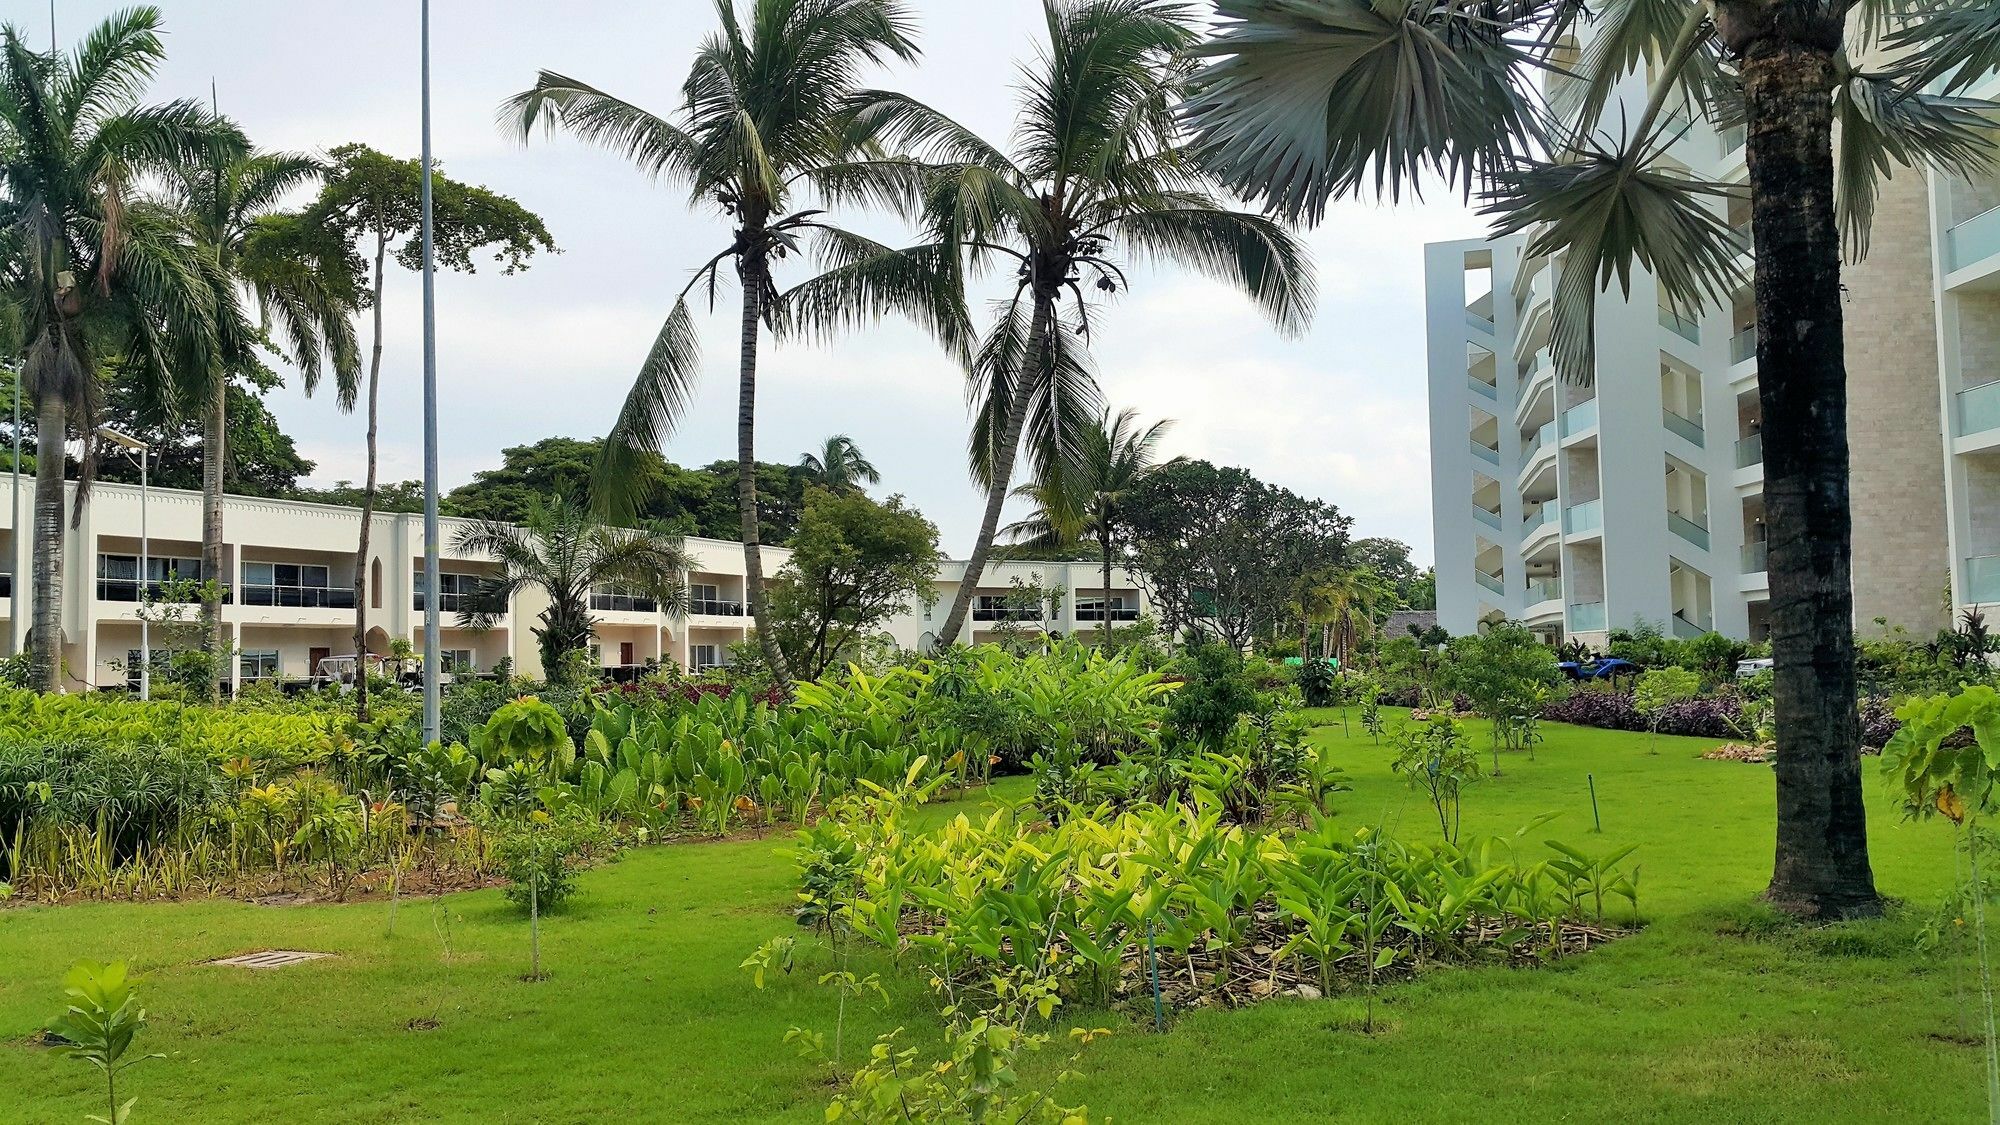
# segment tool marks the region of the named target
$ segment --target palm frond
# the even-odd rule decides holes
[[[592,501],[600,517],[622,522],[629,519],[650,488],[652,477],[647,470],[647,455],[656,454],[688,406],[699,371],[699,341],[684,294],[676,302],[662,326],[610,432],[605,436],[592,476]]]
[[[888,313],[901,314],[938,340],[949,353],[963,361],[973,335],[964,307],[963,280],[957,268],[957,256],[951,246],[929,244],[898,250],[837,228],[822,225],[814,230],[815,252],[826,270],[782,293],[770,311],[774,332],[783,337],[823,342],[839,332],[875,322]]]
[[[1309,324],[1317,299],[1310,254],[1284,225],[1272,219],[1211,206],[1192,206],[1130,211],[1111,220],[1105,227],[1139,256],[1169,260],[1245,291],[1282,332],[1297,335]]]
[[[503,130],[525,142],[539,125],[551,135],[560,127],[582,140],[622,156],[650,177],[693,176],[700,158],[694,139],[681,127],[589,84],[546,69],[538,73],[534,86],[503,101],[498,117]]]
[[[1849,257],[1865,257],[1881,181],[1889,178],[1898,166],[1914,171],[1929,166],[1958,176],[1971,176],[1992,167],[1996,125],[1988,115],[2000,107],[1981,100],[1910,92],[1899,77],[1883,73],[1854,72],[1834,90],[1834,109],[1837,134],[1835,183],[1840,225]]]

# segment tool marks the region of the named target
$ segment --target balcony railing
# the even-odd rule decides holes
[[[135,579],[112,579],[98,578],[96,582],[96,597],[98,601],[136,603],[140,601],[140,583]],[[147,584],[148,600],[163,601],[165,583],[156,581]],[[185,604],[194,604],[200,600],[195,596],[188,596],[178,600]],[[232,600],[225,594],[224,603]]]
[[[1768,542],[1754,541],[1743,545],[1740,552],[1741,571],[1747,575],[1768,571]]]
[[[1678,612],[1670,617],[1672,631],[1675,637],[1683,639],[1693,639],[1704,635],[1711,630],[1708,625],[1700,624],[1683,617]]]
[[[1747,143],[1747,127],[1742,125],[1724,127],[1718,134],[1721,156],[1727,157],[1744,148]]]
[[[1661,326],[1670,330],[1692,343],[1700,344],[1699,323],[1669,308],[1661,307],[1658,312],[1658,319]]]
[[[1472,511],[1475,519],[1497,531],[1501,526],[1501,518],[1499,514],[1474,504]]]
[[[1469,442],[1473,455],[1481,460],[1493,465],[1499,465],[1499,454],[1497,449],[1484,445],[1474,440]]]
[[[1958,407],[1959,436],[1969,435],[2000,427],[2000,381],[1993,381],[1957,393]]]
[[[1967,268],[2000,253],[2000,207],[1996,207],[1953,226],[1947,231],[1947,268],[1954,271]]]
[[[655,598],[637,595],[593,593],[590,598],[590,607],[594,610],[612,612],[637,612],[648,613],[657,612],[658,604]]]
[[[1663,407],[1663,423],[1666,428],[1698,447],[1705,445],[1703,426],[1699,421],[1687,418],[1677,412]]]
[[[318,608],[351,610],[355,607],[354,590],[347,588],[317,587],[313,586],[266,584],[246,584],[238,588],[241,604],[248,606],[266,606],[296,608]]]
[[[1495,325],[1493,319],[1470,308],[1466,309],[1466,321],[1469,327],[1484,333],[1491,334],[1495,333]]]
[[[1570,603],[1567,607],[1567,627],[1570,632],[1585,632],[1602,631],[1606,629],[1607,616],[1605,604],[1601,601],[1584,603]]]
[[[476,602],[476,594],[468,592],[446,592],[438,596],[438,607],[441,612],[459,612],[473,609]],[[425,592],[419,591],[413,594],[413,609],[418,612],[427,611],[427,597]]]
[[[1560,425],[1561,435],[1566,438],[1575,435],[1596,425],[1598,421],[1598,408],[1595,397],[1570,408],[1563,413]]]
[[[1543,504],[1526,514],[1523,521],[1522,533],[1524,538],[1531,536],[1543,527],[1558,522],[1561,514],[1559,506],[1555,502],[1551,501]]]
[[[744,616],[744,607],[742,602],[717,599],[692,599],[689,603],[690,614],[717,616]]]
[[[1736,332],[1730,339],[1730,358],[1733,365],[1756,359],[1758,338],[1756,329],[1753,325]]]
[[[1576,534],[1599,530],[1602,525],[1602,500],[1592,500],[1567,507],[1563,513],[1563,524],[1566,534]]]
[[[1965,582],[1965,596],[1969,601],[1983,603],[2000,603],[2000,555],[1983,555],[1966,559]]]
[[[1493,384],[1486,382],[1475,375],[1468,374],[1468,384],[1471,390],[1477,394],[1489,400],[1497,400],[1497,387]]]
[[[1556,421],[1552,419],[1538,428],[1526,443],[1523,455],[1524,464],[1532,464],[1543,451],[1550,448],[1556,443],[1558,427]]]
[[[1738,440],[1735,444],[1736,459],[1736,468],[1742,469],[1763,463],[1762,438],[1760,433],[1755,433]]]
[[[1110,620],[1114,622],[1130,622],[1139,620],[1139,610],[1134,607],[1113,607],[1110,611]],[[1097,607],[1079,607],[1076,611],[1076,620],[1080,622],[1099,622],[1105,620],[1105,610]]]
[[[1557,577],[1545,577],[1527,580],[1526,595],[1527,604],[1532,605],[1561,599],[1563,593],[1561,579]]]
[[[1498,575],[1479,570],[1475,566],[1475,580],[1483,587],[1496,594],[1505,594],[1505,581]]]
[[[977,621],[1040,621],[1044,618],[1042,610],[1036,607],[976,606],[971,612],[972,620]]]
[[[1708,529],[1702,525],[1669,510],[1667,514],[1667,522],[1669,529],[1685,540],[1705,550],[1710,547],[1710,534]]]

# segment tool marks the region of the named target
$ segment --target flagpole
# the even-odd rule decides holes
[[[421,0],[421,93],[422,167],[421,214],[424,422],[424,476],[425,598],[423,686],[423,737],[426,744],[440,740],[440,595],[439,552],[437,392],[435,318],[430,63],[430,2]]]

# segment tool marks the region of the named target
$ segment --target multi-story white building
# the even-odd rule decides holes
[[[231,495],[224,504],[224,582],[231,594],[221,613],[227,641],[238,653],[231,680],[306,679],[325,658],[353,651],[355,550],[361,522],[359,509]],[[62,614],[65,687],[78,690],[125,684],[138,666],[142,500],[139,487],[99,482],[66,541]],[[598,658],[606,668],[669,660],[696,671],[727,662],[729,646],[749,636],[742,544],[690,537],[683,544],[697,565],[685,575],[690,601],[686,613],[671,616],[646,597],[608,588],[593,595]],[[1094,564],[1010,562],[989,565],[960,640],[971,643],[993,639],[998,622],[1011,618],[1016,628],[1068,633],[1095,628],[1104,611],[1100,574]],[[483,672],[507,658],[524,675],[541,671],[532,627],[546,603],[533,592],[521,594],[489,630],[461,628],[456,611],[479,578],[495,569],[492,560],[458,553],[450,546],[466,521],[443,519],[440,570],[441,645],[447,666]],[[384,656],[398,637],[421,649],[425,605],[422,516],[382,512],[373,518],[368,583],[369,649]],[[201,499],[197,492],[154,488],[145,495],[143,516],[149,585],[199,574]],[[14,532],[8,507],[0,504],[0,641],[11,654],[16,613],[26,626],[32,537]],[[937,606],[915,605],[891,622],[888,631],[903,647],[928,648],[965,564],[946,563],[939,574]],[[1109,610],[1114,622],[1135,620],[1146,603],[1136,582],[1115,570]],[[1016,580],[1066,592],[1039,611],[1017,606]],[[764,548],[763,571],[776,574],[791,554],[782,548]]]
[[[1560,256],[1527,258],[1530,235],[1433,244],[1426,248],[1429,395],[1439,622],[1456,634],[1502,618],[1524,621],[1547,639],[1573,637],[1599,645],[1608,630],[1645,620],[1686,636],[1710,629],[1760,640],[1769,630],[1754,302],[1747,279],[1728,306],[1690,315],[1666,306],[1652,277],[1635,271],[1629,296],[1615,288],[1599,296],[1596,311],[1596,378],[1584,387],[1556,380],[1549,352],[1553,287],[1566,265]],[[1923,633],[1944,625],[1956,607],[2000,602],[2000,213],[2000,175],[1967,182],[1950,176],[1904,172],[1884,185],[1868,257],[1845,270],[1856,620],[1865,631],[1898,624]],[[1743,135],[1695,122],[1668,152],[1690,170],[1718,181],[1743,182]],[[1748,237],[1747,202],[1731,201],[1721,216]],[[1621,93],[1628,102],[1644,95],[1636,75]],[[1979,94],[2000,92],[1995,78]]]

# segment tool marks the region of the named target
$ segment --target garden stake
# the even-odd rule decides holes
[[[1594,784],[1594,773],[1587,774],[1587,781],[1589,786],[1593,812],[1594,832],[1601,833],[1602,830]]]
[[[1156,1031],[1164,1031],[1164,1026],[1162,997],[1155,940],[1156,922],[1148,922],[1147,942],[1154,1007]]]

